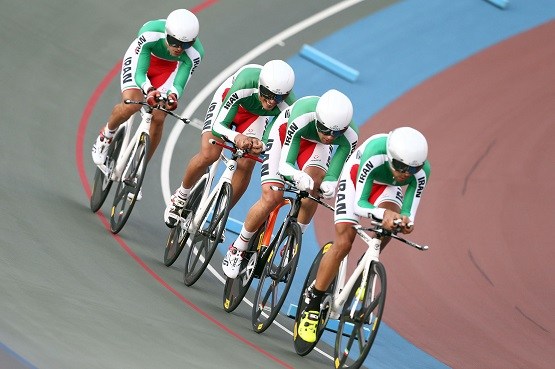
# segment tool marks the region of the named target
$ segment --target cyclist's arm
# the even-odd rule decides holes
[[[427,160],[422,170],[415,174],[410,181],[406,189],[404,197],[401,211],[401,215],[407,216],[411,222],[414,222],[416,213],[424,190],[428,182],[430,173],[430,166]]]
[[[308,113],[295,116],[293,112],[288,122],[285,137],[280,156],[278,172],[288,180],[293,180],[293,176],[300,171],[296,165],[300,150],[300,146],[303,135],[307,132],[308,137],[308,124],[315,124],[313,119],[314,113],[308,111]]]
[[[337,138],[337,148],[330,163],[329,168],[323,180],[324,181],[337,181],[345,164],[345,163],[356,148],[358,140],[358,128],[352,121],[350,126],[345,133],[341,137]]]
[[[179,65],[173,81],[172,86],[169,90],[168,93],[172,92],[176,94],[179,99],[182,96],[183,92],[193,73],[196,69],[204,56],[204,50],[202,45],[199,39],[197,39],[193,46],[184,52],[186,55],[183,60],[179,62]]]
[[[240,133],[230,128],[236,115],[242,99],[250,96],[257,91],[256,89],[250,88],[244,88],[242,89],[232,86],[224,100],[212,127],[212,133],[217,137],[226,137],[233,142]]]
[[[141,46],[141,50],[138,57],[137,66],[135,73],[133,77],[137,86],[140,86],[145,93],[153,86],[147,75],[148,70],[150,65],[150,61],[151,49],[154,45],[157,40],[152,40],[156,37],[148,37],[153,41],[146,42]],[[143,35],[138,37],[143,37],[147,38]]]
[[[369,218],[373,217],[382,220],[386,209],[375,207],[369,200],[376,173],[378,167],[382,165],[384,161],[382,155],[376,155],[367,147],[361,157],[356,179],[355,204],[355,214],[364,217]]]
[[[146,93],[149,88],[153,87],[152,84],[147,75],[150,64],[151,53],[160,39],[166,38],[165,37],[164,27],[165,23],[163,20],[153,20],[145,23],[138,32],[137,38],[139,46],[138,45],[134,53],[138,53],[137,63],[133,77],[135,84],[141,88]]]

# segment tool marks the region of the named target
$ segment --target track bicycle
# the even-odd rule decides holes
[[[334,352],[334,365],[336,369],[343,368],[359,368],[367,357],[378,331],[384,310],[387,287],[385,267],[379,260],[380,246],[384,237],[392,237],[421,251],[428,250],[428,246],[416,244],[397,235],[398,228],[391,231],[385,230],[380,222],[372,221],[373,227],[365,228],[360,225],[354,225],[357,234],[367,245],[367,249],[361,258],[352,274],[346,280],[348,255],[341,262],[338,275],[332,282],[326,292],[320,308],[320,319],[317,330],[317,338],[315,342],[311,343],[304,341],[298,334],[298,327],[302,313],[306,306],[305,295],[307,288],[314,285],[316,276],[322,257],[332,247],[332,242],[326,243],[317,254],[307,274],[298,303],[293,334],[295,350],[301,356],[307,355],[316,345],[326,327],[329,319],[338,320]],[[375,236],[371,237],[366,231],[373,231]]]
[[[192,286],[200,277],[207,267],[219,243],[223,241],[224,231],[231,207],[232,191],[231,181],[237,168],[237,160],[242,157],[261,162],[261,158],[236,147],[234,143],[229,146],[212,138],[209,142],[231,151],[231,157],[227,157],[222,153],[218,159],[193,187],[181,214],[176,227],[172,228],[168,237],[164,257],[165,265],[170,266],[175,262],[186,245],[188,246],[185,256],[184,283],[188,286]],[[212,187],[220,161],[225,164],[225,169],[216,184]]]
[[[91,211],[96,212],[101,208],[107,196],[114,181],[118,183],[110,213],[110,228],[112,233],[116,234],[122,229],[128,219],[137,200],[137,195],[140,191],[146,170],[148,153],[150,148],[150,140],[149,129],[152,119],[153,110],[160,110],[176,118],[184,123],[188,124],[189,120],[178,115],[166,109],[162,105],[167,101],[167,97],[161,97],[157,106],[152,107],[143,101],[124,100],[124,104],[136,104],[145,106],[141,110],[142,120],[133,136],[131,135],[135,114],[118,128],[108,148],[106,160],[103,164],[97,166],[94,177],[90,202]]]
[[[253,330],[258,333],[264,332],[275,319],[284,303],[294,278],[299,259],[302,242],[302,233],[297,220],[303,199],[309,199],[332,210],[334,209],[320,199],[309,194],[309,192],[297,189],[291,182],[287,181],[285,187],[271,186],[272,190],[293,194],[296,196],[283,196],[290,205],[289,209],[277,233],[269,244],[265,243],[257,247],[258,251],[251,252],[245,271],[241,271],[237,278],[249,278],[248,271],[248,263],[255,263],[251,267],[252,272],[250,278],[257,276],[259,280],[253,301],[251,320]],[[224,288],[224,306],[226,291]]]
[[[255,233],[251,238],[247,247],[246,256],[241,262],[240,271],[236,278],[226,278],[223,297],[223,307],[226,312],[232,312],[239,306],[249,289],[254,278],[260,278],[261,272],[264,262],[262,262],[261,257],[271,244],[274,229],[277,217],[282,207],[291,203],[288,198],[283,198],[281,203],[272,211],[264,223]]]

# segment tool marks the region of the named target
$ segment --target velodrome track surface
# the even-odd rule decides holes
[[[461,43],[456,52],[445,47],[430,57],[420,39],[419,50],[407,49],[415,65],[434,64],[435,68],[422,68],[407,76],[394,58],[381,73],[364,70],[359,82],[351,86],[295,57],[290,60],[298,74],[307,77],[297,85],[299,93],[320,93],[331,84],[345,90],[354,100],[358,121],[365,122],[363,136],[395,126],[397,121],[413,121],[431,140],[432,184],[426,195],[414,237],[429,242],[433,249],[425,255],[391,245],[383,257],[391,281],[385,322],[403,336],[440,360],[435,361],[384,326],[369,361],[373,368],[443,367],[439,361],[456,368],[548,368],[552,362],[553,294],[547,281],[550,257],[547,236],[524,232],[542,227],[532,214],[547,215],[554,205],[546,186],[552,175],[541,170],[554,152],[548,141],[553,135],[553,108],[546,102],[553,93],[553,47],[546,41],[555,34],[551,23],[485,50],[480,50],[553,18],[553,7],[518,3],[504,13],[481,1],[446,12],[434,0],[417,10],[413,1],[406,1],[341,32],[378,32],[387,19],[392,28],[406,21],[428,36],[436,18],[425,14],[443,15],[451,21],[472,18],[477,32],[487,19],[497,35],[482,34],[479,43],[469,27],[465,36],[445,35]],[[248,307],[230,315],[221,312],[221,285],[214,277],[205,276],[191,289],[180,284],[180,265],[167,269],[160,262],[165,231],[159,220],[163,206],[158,181],[152,180],[145,186],[145,197],[120,235],[115,238],[105,231],[102,218],[91,215],[71,161],[74,143],[69,132],[74,132],[84,103],[120,55],[144,14],[123,1],[127,16],[124,24],[120,14],[106,14],[93,25],[82,27],[94,56],[83,45],[83,36],[59,46],[48,42],[61,25],[43,20],[34,32],[17,41],[9,37],[10,46],[41,40],[44,44],[36,50],[47,67],[38,71],[26,57],[30,50],[16,46],[1,73],[8,86],[16,86],[9,93],[2,91],[3,105],[20,108],[6,111],[6,122],[18,122],[16,132],[2,138],[3,178],[0,183],[2,214],[0,363],[38,368],[265,367],[328,367],[332,364],[318,353],[302,359],[293,354],[289,335],[274,327],[261,336],[251,333]],[[316,44],[324,50],[345,55],[343,60],[360,69],[360,58],[379,67],[401,39],[412,39],[401,31],[374,39],[380,54],[358,55],[350,50],[368,51],[330,37]],[[382,6],[376,2],[368,2],[336,17],[337,25],[326,24],[286,43],[283,50],[272,49],[262,60],[293,55],[300,44],[316,42],[334,27],[350,23]],[[25,21],[36,12],[46,19],[64,8],[80,16],[64,18],[68,30],[87,23],[83,8],[89,15],[103,10],[92,2],[68,8],[54,2],[44,10],[16,7],[8,13]],[[110,83],[95,105],[80,153],[90,176],[89,147],[101,122],[117,95],[117,84]],[[217,56],[209,63],[208,57],[187,92],[196,91],[229,63]],[[202,24],[229,19],[231,9],[217,1],[198,13]],[[256,34],[243,37],[252,46],[280,31],[285,26],[259,21]],[[204,45],[234,37],[231,24],[222,32],[202,31]],[[541,202],[513,195],[523,193],[524,178],[546,178],[532,190]],[[313,13],[295,1],[288,26]],[[7,24],[15,36],[22,23],[2,18],[2,27]],[[31,93],[36,107],[31,112],[20,98]],[[230,40],[219,47],[237,58],[247,50],[225,49]],[[324,213],[318,216],[315,228],[329,227]],[[155,159],[148,171],[154,179],[160,165]],[[18,73],[5,73],[6,65],[18,65]],[[116,24],[120,27],[116,43],[111,35]],[[68,56],[82,61],[59,60],[62,51]],[[394,73],[387,88],[381,77]],[[317,232],[318,240],[327,240],[331,235]],[[197,131],[183,137],[194,142]],[[181,146],[176,156],[186,157],[187,153]],[[35,86],[32,93],[21,79]],[[163,15],[176,5],[167,3]],[[83,91],[81,79],[92,87]],[[534,245],[521,252],[520,244]],[[522,231],[511,231],[517,223]],[[365,95],[374,100],[365,104]]]

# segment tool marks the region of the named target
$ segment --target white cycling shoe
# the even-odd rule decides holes
[[[240,272],[240,268],[244,253],[236,248],[232,245],[228,250],[226,255],[222,263],[222,268],[225,275],[229,278],[236,278]]]
[[[105,138],[104,134],[102,129],[101,131],[95,142],[96,143],[92,146],[92,150],[91,152],[93,161],[96,165],[100,165],[104,164],[107,156],[108,148],[112,140],[111,138]]]
[[[170,199],[170,201],[166,208],[164,212],[164,221],[166,225],[170,228],[174,228],[179,221],[181,214],[182,209],[184,208],[186,203],[186,199],[182,197],[177,194],[173,194]]]

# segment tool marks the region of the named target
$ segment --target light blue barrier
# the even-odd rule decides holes
[[[507,0],[485,0],[492,4],[502,9],[505,9],[509,3],[509,1]]]
[[[306,59],[331,72],[351,82],[355,82],[358,78],[360,72],[348,66],[325,54],[310,46],[305,44],[300,51],[300,55]]]

